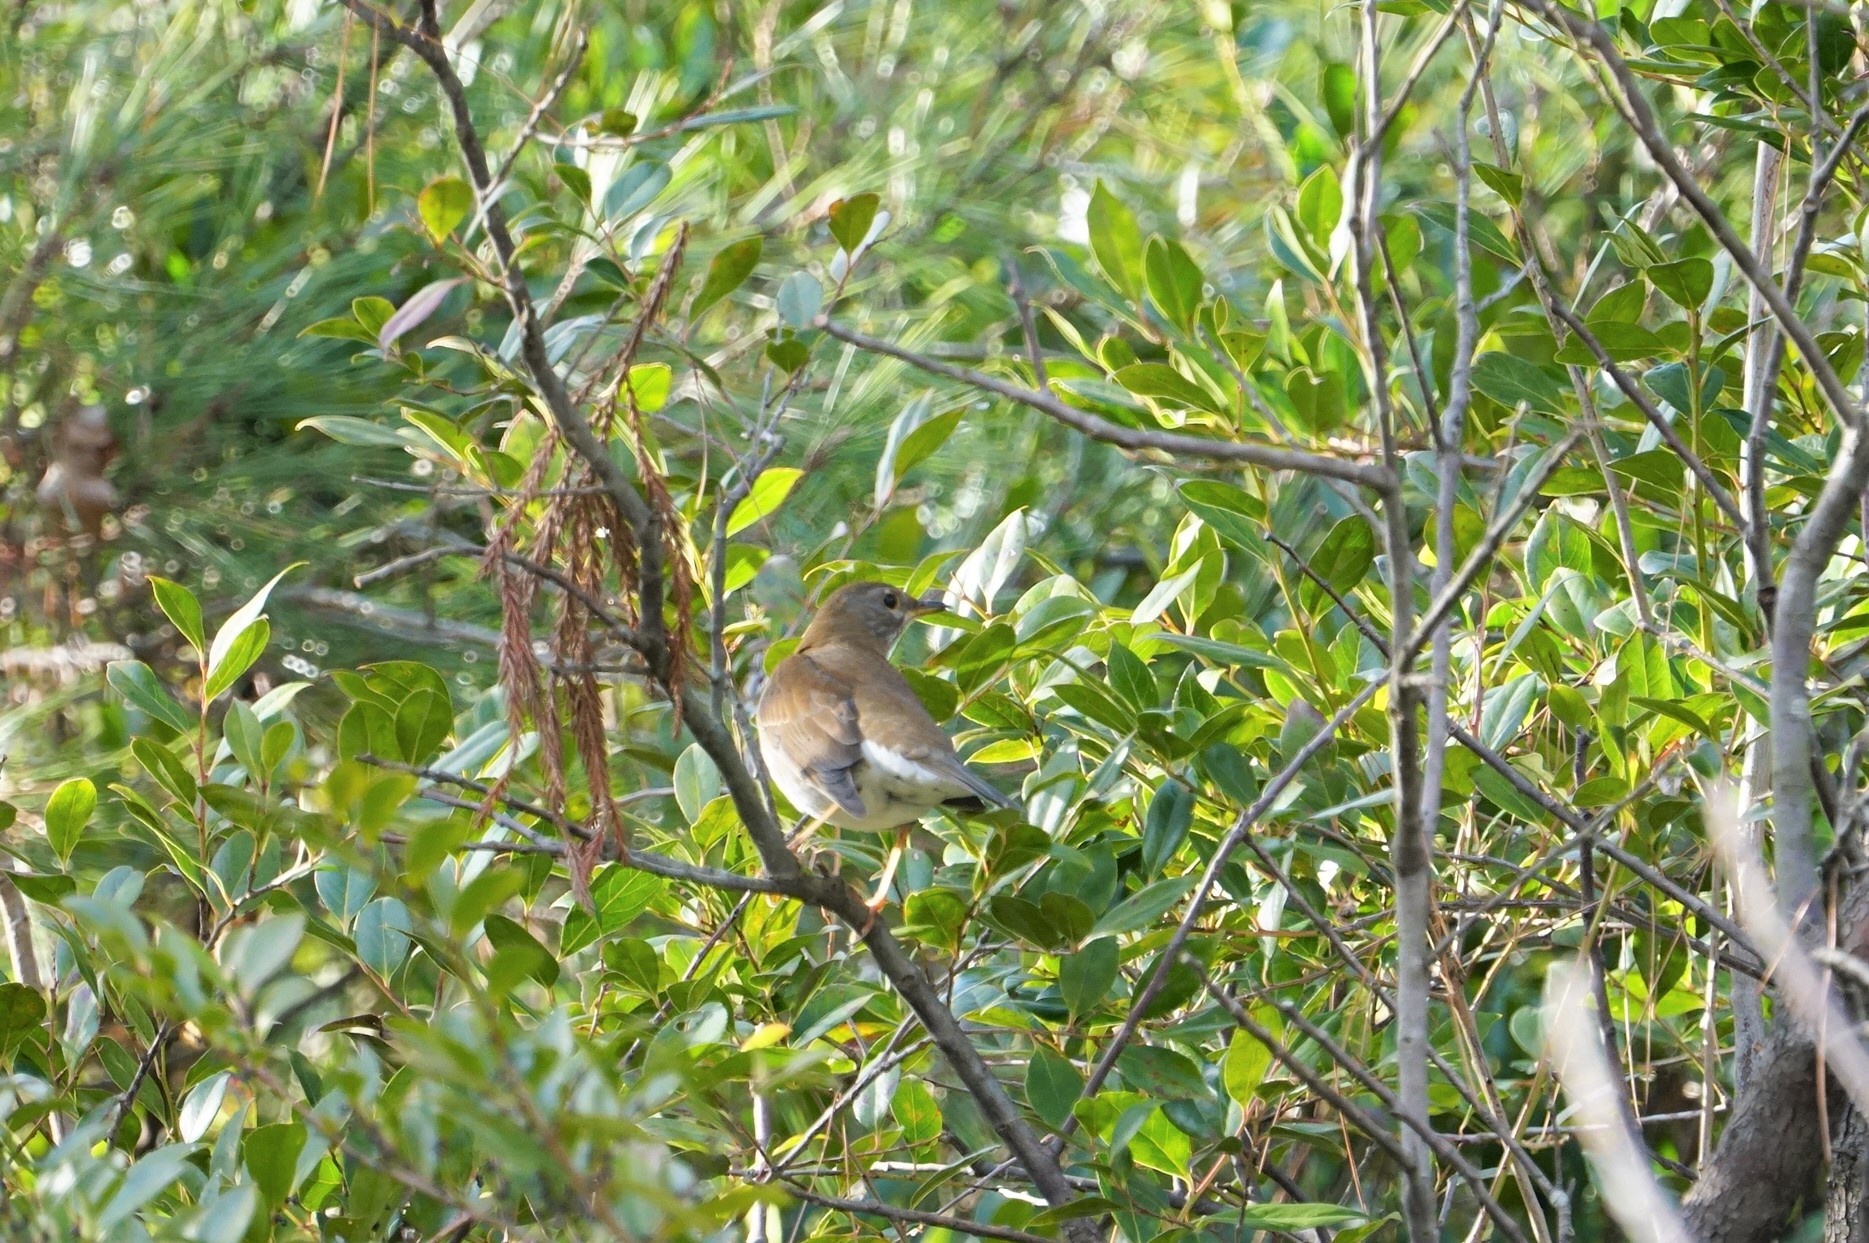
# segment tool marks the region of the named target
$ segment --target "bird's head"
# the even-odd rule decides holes
[[[844,585],[822,605],[803,638],[802,647],[834,640],[846,643],[873,643],[886,652],[894,643],[910,620],[919,615],[940,611],[944,606],[939,596],[916,597],[899,588],[881,582],[859,581]]]

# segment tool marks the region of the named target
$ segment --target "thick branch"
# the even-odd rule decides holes
[[[554,426],[593,471],[634,531],[638,555],[643,637],[642,654],[658,677],[665,671],[668,654],[662,619],[663,559],[660,519],[578,408],[550,360],[541,320],[516,257],[517,249],[462,84],[446,53],[432,0],[423,0],[423,30],[410,30],[360,0],[342,0],[345,5],[383,35],[409,49],[431,70],[450,108],[456,140],[469,173],[482,220],[503,269],[504,292],[520,331],[521,357],[551,417]]]
[[[1817,587],[1869,482],[1869,446],[1854,425],[1845,429],[1841,449],[1784,563],[1774,611],[1770,721],[1773,781],[1772,820],[1780,908],[1794,921],[1807,917],[1818,883],[1816,853],[1812,838],[1812,803],[1816,787],[1811,771],[1813,740],[1808,677],[1814,635]]]

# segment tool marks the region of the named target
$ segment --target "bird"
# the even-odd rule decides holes
[[[919,598],[884,582],[858,581],[841,586],[818,610],[794,650],[772,671],[759,697],[755,717],[761,752],[773,782],[808,820],[799,837],[824,824],[862,832],[896,831],[897,836],[868,907],[880,912],[913,825],[936,806],[961,811],[1016,807],[1016,803],[971,769],[957,755],[952,742],[890,660],[889,652],[911,619],[945,608],[938,596]]]

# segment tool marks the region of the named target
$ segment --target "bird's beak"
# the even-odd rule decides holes
[[[908,603],[911,616],[920,616],[926,614],[946,611],[946,605],[941,595],[937,593],[932,593],[926,596],[918,598],[909,598]]]

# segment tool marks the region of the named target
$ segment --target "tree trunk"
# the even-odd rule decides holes
[[[1855,1108],[1846,1107],[1840,1121],[1833,1127],[1832,1162],[1827,1181],[1824,1243],[1869,1243],[1869,1191],[1869,1125]]]

